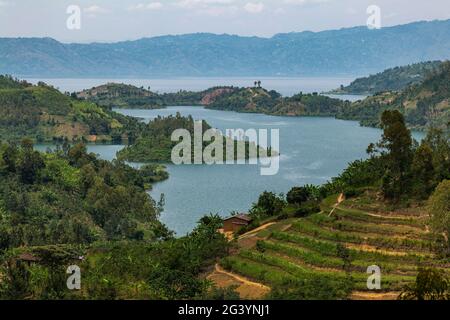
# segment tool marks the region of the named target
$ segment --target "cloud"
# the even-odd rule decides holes
[[[93,5],[88,7],[87,7],[83,9],[85,13],[89,14],[91,16],[95,16],[98,14],[103,14],[108,12],[108,10],[104,8],[97,5]]]
[[[145,3],[140,3],[129,7],[128,10],[131,11],[135,11],[154,10],[158,10],[162,8],[163,8],[163,4],[160,2],[150,2],[150,3],[143,4]]]
[[[331,0],[284,0],[284,3],[288,4],[297,5],[301,5],[318,4],[327,3],[333,1]]]
[[[262,12],[264,10],[265,6],[263,3],[253,3],[249,2],[244,6],[244,10],[245,10],[250,13],[255,14]]]
[[[186,8],[204,7],[208,7],[211,5],[228,5],[232,4],[237,0],[183,0],[175,2],[177,3],[174,4],[179,7]]]

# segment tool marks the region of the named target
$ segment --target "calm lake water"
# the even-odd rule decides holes
[[[35,84],[40,80],[55,87],[64,92],[66,91],[70,92],[79,91],[101,85],[109,82],[130,84],[138,87],[142,86],[146,88],[150,87],[152,91],[163,93],[170,93],[182,90],[195,91],[201,91],[216,86],[235,86],[242,87],[253,86],[254,80],[261,80],[263,87],[271,90],[275,90],[285,96],[291,96],[301,91],[305,93],[320,92],[327,92],[333,89],[338,88],[341,84],[346,85],[350,84],[356,77],[309,77],[297,78],[257,77],[255,78],[249,77],[239,78],[180,78],[158,79],[68,79],[61,78],[39,79],[29,78],[25,80]],[[354,95],[333,96],[334,97],[352,101],[364,98],[364,96]]]
[[[226,217],[233,211],[246,212],[264,190],[286,193],[293,187],[308,184],[321,184],[339,174],[351,161],[367,157],[365,151],[369,143],[379,140],[382,132],[377,129],[360,127],[357,122],[336,120],[332,118],[296,118],[207,110],[200,107],[171,107],[166,109],[154,110],[116,110],[121,113],[149,121],[159,115],[165,116],[179,112],[184,115],[191,115],[196,119],[206,120],[210,125],[218,129],[280,129],[280,170],[276,176],[260,176],[260,166],[248,165],[220,165],[212,166],[202,165],[168,166],[170,179],[155,186],[151,194],[157,201],[163,193],[166,199],[165,211],[160,219],[179,235],[183,235],[191,231],[201,217],[209,213],[217,213]],[[40,79],[64,91],[77,91],[109,82],[119,82],[148,87],[155,91],[166,92],[174,92],[181,89],[190,90],[201,90],[218,85],[250,86],[253,82],[253,78],[192,78],[190,79]],[[354,79],[334,77],[336,78],[261,78],[264,87],[276,90],[285,95],[290,95],[300,92],[323,92],[349,83]],[[112,160],[123,146],[111,145],[89,145],[88,150],[107,160]],[[363,98],[360,96],[346,96],[342,98],[353,100]],[[36,147],[44,151],[50,145],[40,145]],[[416,132],[415,137],[420,138],[421,134]],[[38,80],[28,79],[34,83]]]
[[[217,213],[227,217],[232,211],[247,212],[251,205],[263,191],[272,191],[278,193],[287,193],[292,187],[307,184],[323,184],[346,168],[349,162],[367,157],[365,151],[369,143],[378,141],[382,133],[379,129],[360,127],[357,122],[337,120],[332,118],[307,117],[303,118],[283,117],[209,110],[199,107],[171,107],[166,109],[154,110],[131,110],[127,109],[115,110],[123,114],[140,118],[147,122],[160,115],[167,116],[179,112],[183,115],[192,115],[196,120],[204,119],[212,126],[223,131],[227,129],[280,129],[280,170],[276,176],[260,176],[260,166],[250,165],[185,165],[181,166],[169,165],[170,180],[155,185],[151,195],[157,201],[163,193],[166,200],[165,210],[161,217],[162,221],[179,235],[183,235],[191,231],[201,217],[206,214]],[[124,146],[116,145],[88,145],[88,150],[97,154],[103,159],[114,160],[116,153]],[[36,145],[37,150],[44,151],[52,145]],[[414,137],[420,140],[424,134],[415,132]]]
[[[166,116],[179,112],[183,115],[192,115],[196,120],[204,119],[212,126],[223,131],[227,129],[280,129],[280,170],[276,176],[260,176],[260,166],[246,165],[185,165],[181,166],[169,165],[170,179],[155,186],[151,194],[157,200],[164,193],[166,200],[165,211],[160,219],[181,236],[191,230],[203,215],[210,213],[217,213],[226,217],[233,211],[246,212],[264,190],[280,193],[287,193],[292,187],[307,184],[322,184],[339,174],[351,161],[367,157],[365,151],[369,143],[379,140],[382,132],[377,129],[360,127],[357,122],[315,117],[307,118],[278,117],[256,114],[246,114],[230,112],[207,110],[200,107],[172,107],[161,110],[116,110],[124,114],[149,121],[159,115]],[[414,133],[417,139],[421,138],[421,133]]]

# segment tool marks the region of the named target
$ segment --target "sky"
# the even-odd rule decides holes
[[[270,37],[278,33],[306,31],[318,31],[366,25],[369,15],[366,10],[373,4],[381,9],[381,27],[403,24],[419,20],[450,19],[450,0],[444,0],[224,0],[63,0],[0,0],[0,37],[51,37],[63,42],[112,42],[171,34],[181,34],[202,32],[235,34],[245,36],[253,36]],[[72,21],[68,29],[68,20]],[[75,6],[79,11],[72,11]]]

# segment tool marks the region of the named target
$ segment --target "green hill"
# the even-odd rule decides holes
[[[137,120],[112,112],[108,108],[99,106],[91,102],[79,100],[61,93],[56,89],[43,83],[34,85],[5,76],[0,76],[0,139],[9,140],[19,140],[24,137],[29,137],[37,141],[47,141],[62,140],[75,141],[106,142],[128,140],[129,135],[135,134],[139,124]]]
[[[135,162],[159,162],[170,163],[173,148],[180,142],[172,141],[171,137],[173,132],[178,129],[185,129],[190,133],[191,139],[191,159],[194,163],[194,120],[192,116],[184,117],[178,113],[174,116],[162,117],[158,117],[151,121],[143,128],[139,137],[130,145],[118,152],[118,159]],[[238,146],[243,146],[245,149],[245,159],[247,159],[254,153],[258,157],[262,154],[275,155],[276,151],[262,149],[253,142],[233,140],[234,150],[234,160],[238,159]],[[232,141],[221,133],[220,135],[223,143],[223,155],[225,161],[227,152],[226,145],[226,141]],[[212,128],[207,122],[203,121],[202,126],[203,134],[208,130]],[[202,153],[210,143],[208,142],[203,142]]]
[[[257,86],[246,88],[228,88],[228,90],[215,94],[211,93],[213,96],[209,99],[204,98],[203,101],[207,100],[206,108],[210,109],[252,113],[262,113],[271,115],[298,116],[334,116],[346,103],[341,100],[335,99],[320,95],[316,93],[308,94],[299,93],[291,97],[283,97],[277,92],[273,90],[267,90]]]
[[[432,61],[414,64],[406,66],[392,68],[376,74],[354,80],[349,86],[341,86],[341,88],[332,91],[329,93],[338,94],[353,94],[370,95],[387,91],[400,91],[411,85],[422,83],[429,75],[432,72],[439,68],[442,63],[439,61]]]
[[[427,215],[423,207],[408,211],[390,212],[380,206],[372,192],[366,195],[344,201],[329,215],[338,196],[333,196],[325,199],[321,206],[322,212],[311,215],[305,218],[295,218],[278,222],[258,232],[239,238],[239,251],[223,260],[220,264],[227,270],[272,287],[271,297],[277,299],[341,299],[349,297],[379,299],[387,298],[396,299],[403,287],[414,282],[418,265],[438,267],[450,274],[447,261],[438,258],[432,250],[434,240],[426,230]],[[367,268],[375,264],[382,269],[382,286],[380,291],[372,292],[367,288]]]
[[[428,76],[424,81],[419,84],[412,85],[399,92],[384,92],[355,103],[345,108],[338,114],[338,118],[356,120],[361,121],[362,125],[373,126],[379,126],[380,120],[380,116],[384,110],[400,110],[405,116],[406,122],[410,128],[423,129],[432,126],[438,127],[444,129],[448,128],[450,121],[450,62],[446,62]]]
[[[291,97],[283,97],[277,92],[273,90],[269,91],[258,86],[245,88],[231,87],[214,87],[200,92],[181,91],[174,93],[157,94],[145,89],[123,84],[107,84],[77,93],[78,97],[106,107],[125,108],[141,108],[146,109],[161,108],[169,106],[203,106],[209,109],[254,113],[262,113],[274,115],[305,116],[333,116],[347,103],[337,99],[333,99],[316,93],[310,94],[304,94],[300,93]]]
[[[87,100],[109,108],[126,108],[153,109],[176,105],[199,105],[201,100],[206,93],[207,92],[196,92],[182,91],[175,93],[170,93],[160,94],[150,91],[150,88],[146,89],[142,87],[139,88],[131,85],[111,83],[85,90],[76,94],[78,98]]]

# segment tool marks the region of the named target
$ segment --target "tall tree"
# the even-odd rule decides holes
[[[413,156],[411,131],[407,129],[403,115],[397,110],[388,110],[382,113],[381,122],[381,126],[383,130],[382,139],[375,145],[370,145],[368,151],[370,153],[379,152],[386,167],[385,175],[383,179],[382,187],[385,198],[395,200],[399,200],[401,196],[409,191],[410,183],[409,177]]]

